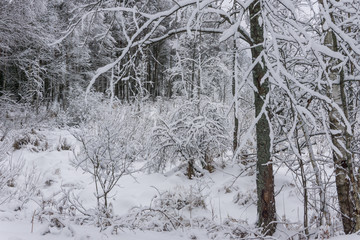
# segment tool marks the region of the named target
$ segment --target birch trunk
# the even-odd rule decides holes
[[[334,108],[332,108],[329,113],[329,118],[331,133],[331,138],[333,146],[333,159],[336,175],[335,179],[340,210],[342,214],[342,221],[345,234],[349,234],[360,230],[360,211],[359,184],[354,174],[352,161],[353,159],[350,151],[351,136],[342,119],[339,112]],[[329,92],[330,96],[337,105],[340,106],[346,118],[349,119],[346,99],[344,69],[342,68],[339,73],[339,69],[335,67],[338,63],[336,60],[331,60],[327,72],[332,83],[332,91]],[[337,36],[330,30],[328,30],[325,37],[324,44],[337,53],[339,50]],[[333,15],[333,13],[330,13],[331,21],[335,22]],[[319,0],[319,3],[324,7],[324,0]],[[327,5],[332,6],[330,1],[326,0]]]

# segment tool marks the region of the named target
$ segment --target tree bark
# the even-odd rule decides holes
[[[333,160],[336,174],[335,179],[340,210],[342,214],[342,220],[344,231],[347,235],[360,230],[360,207],[359,186],[358,181],[355,176],[352,163],[353,161],[350,149],[352,138],[339,112],[334,108],[332,108],[329,113],[329,118],[332,143],[335,148],[333,150]],[[346,118],[349,119],[349,115],[347,107],[347,103],[345,87],[345,82],[344,69],[339,70],[336,66],[339,62],[331,58],[329,66],[327,69],[327,73],[332,83],[332,90],[329,94],[333,100],[342,110]],[[327,30],[325,37],[324,44],[335,52],[339,51],[337,36],[331,30]],[[335,22],[335,20],[332,13],[330,13],[331,21]],[[319,3],[324,7],[324,0],[319,0]],[[331,9],[332,3],[328,2],[327,3]]]
[[[5,91],[5,78],[3,73],[4,72],[0,70],[0,90],[1,91]],[[0,96],[2,95],[2,94],[0,91]]]
[[[270,130],[269,122],[263,113],[256,125],[257,155],[257,196],[258,194],[257,210],[258,218],[257,225],[262,228],[263,235],[272,235],[276,229],[276,215],[274,189],[274,182],[273,171],[270,148],[271,147]],[[259,57],[263,50],[263,44],[264,40],[263,33],[263,25],[260,25],[259,18],[261,15],[261,1],[255,1],[249,6],[250,28],[250,34],[253,41],[253,46],[251,50],[253,63]],[[269,92],[269,86],[268,79],[263,79],[267,71],[265,64],[257,63],[252,71],[253,81],[257,89],[254,93],[255,97],[255,114],[257,118],[259,116],[264,105],[264,100]]]
[[[195,96],[194,87],[195,89],[195,65],[196,49],[196,39],[194,39],[193,47],[192,52],[193,50],[192,55],[192,57],[191,62],[192,60],[191,74],[190,91],[190,97],[192,100]]]
[[[340,115],[337,110],[333,108],[329,114],[330,128],[332,131],[331,137],[333,145],[340,151],[333,150],[333,159],[335,170],[336,176],[335,178],[336,182],[336,186],[339,204],[342,215],[342,219],[344,231],[347,234],[352,233],[355,228],[355,223],[354,219],[355,209],[354,203],[351,198],[350,178],[351,178],[352,173],[348,171],[351,169],[351,157],[348,153],[345,147],[347,142],[346,131],[344,125],[340,119],[341,119]],[[341,100],[340,95],[341,90],[339,85],[333,85],[331,96],[336,103],[341,107],[344,107]]]
[[[235,38],[233,42],[234,48],[233,62],[232,89],[232,93],[234,100],[234,121],[233,140],[233,152],[235,153],[237,149],[238,145],[238,137],[239,125],[239,121],[237,115],[237,92],[236,94],[237,88],[236,89],[237,84],[236,81],[237,77],[236,75],[237,71],[236,70],[237,66],[236,62],[237,60],[237,49],[236,40]]]

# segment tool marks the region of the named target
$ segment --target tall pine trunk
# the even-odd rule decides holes
[[[271,159],[271,154],[270,150],[271,146],[270,131],[270,125],[264,113],[262,115],[256,125],[257,155],[257,180],[256,178],[257,187],[258,203],[257,201],[258,226],[262,228],[265,235],[272,235],[276,229],[276,215],[274,189],[274,184],[273,169]],[[255,1],[249,6],[250,28],[250,34],[253,41],[253,47],[251,48],[252,58],[253,62],[259,57],[263,50],[263,44],[264,40],[263,31],[263,25],[260,24],[259,19],[261,16],[261,5],[260,1]],[[263,64],[257,63],[252,72],[254,84],[258,90],[254,92],[255,100],[255,111],[256,117],[258,117],[264,105],[264,101],[269,91],[269,84],[268,79],[263,79],[267,70]]]

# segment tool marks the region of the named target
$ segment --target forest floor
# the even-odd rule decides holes
[[[0,240],[47,240],[70,239],[82,240],[123,239],[127,240],[198,239],[226,239],[235,234],[234,227],[238,224],[249,228],[243,227],[241,231],[252,231],[256,218],[256,187],[254,170],[250,169],[245,170],[236,164],[229,164],[223,168],[218,166],[213,173],[206,173],[201,177],[190,180],[180,171],[170,171],[164,174],[141,171],[135,173],[131,176],[124,176],[113,191],[110,198],[113,216],[117,216],[119,220],[130,224],[132,228],[127,227],[123,223],[116,232],[111,226],[102,231],[92,223],[82,222],[76,216],[80,213],[70,208],[65,210],[77,212],[68,216],[63,212],[58,214],[59,205],[64,204],[63,209],[65,209],[64,196],[73,197],[83,209],[92,209],[96,204],[96,199],[94,195],[94,183],[90,174],[84,173],[82,169],[74,167],[71,160],[78,149],[78,144],[72,135],[66,130],[52,129],[39,129],[36,133],[46,137],[46,149],[40,151],[34,146],[26,146],[11,153],[11,167],[22,166],[17,179],[7,191],[7,197],[0,206]],[[284,167],[278,167],[276,171],[275,183],[277,215],[280,220],[277,231],[272,239],[288,239],[296,235],[302,225],[303,211],[302,196],[294,182],[294,175]],[[166,218],[152,215],[143,215],[133,209],[156,209],[169,213]],[[358,235],[332,237],[332,239],[360,239]],[[57,227],[51,222],[55,215],[61,222],[62,227]],[[163,231],[179,219],[184,220],[169,231]],[[63,151],[60,146],[65,142],[71,148]],[[156,205],[159,199],[166,202],[163,206]],[[166,207],[172,208],[175,201],[177,208],[167,211]],[[339,223],[334,223],[333,230],[339,228]],[[138,168],[142,167],[143,163],[138,163]],[[310,217],[315,213],[310,210]],[[165,219],[168,223],[160,222]],[[226,231],[232,232],[227,235]]]

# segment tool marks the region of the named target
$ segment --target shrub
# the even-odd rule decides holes
[[[142,146],[134,138],[134,134],[136,127],[128,117],[121,112],[110,112],[103,112],[99,120],[90,124],[85,125],[81,125],[79,130],[73,133],[75,137],[81,144],[80,152],[73,161],[74,166],[79,167],[84,171],[92,175],[94,181],[96,192],[95,194],[97,202],[97,213],[100,220],[99,225],[106,227],[109,223],[108,219],[112,217],[110,206],[109,197],[110,193],[116,186],[121,177],[131,174],[135,171],[133,164],[142,153]]]
[[[18,189],[13,188],[16,186],[16,180],[21,173],[24,165],[22,160],[17,161],[13,161],[13,160],[9,153],[11,149],[11,145],[7,139],[3,140],[5,141],[0,141],[0,194],[0,205],[11,199]]]
[[[201,172],[201,167],[210,171],[214,171],[213,159],[218,156],[228,148],[230,142],[226,128],[227,124],[227,120],[223,116],[220,107],[216,104],[205,101],[186,101],[169,114],[166,120],[159,120],[153,132],[153,144],[156,154],[153,158],[153,163],[159,171],[167,165],[167,159],[174,159],[179,160],[187,164],[186,174],[189,179]]]
[[[73,147],[68,141],[65,137],[65,139],[60,138],[59,143],[57,147],[57,150],[60,151],[65,150],[63,151],[72,150],[73,148]]]
[[[31,151],[38,152],[42,151],[46,151],[49,147],[48,143],[46,139],[45,135],[38,133],[36,130],[32,129],[29,131],[27,131],[22,134],[14,140],[13,147],[16,151],[23,148],[27,148]]]
[[[210,222],[210,220],[203,218],[200,219],[196,217],[191,218],[191,212],[196,209],[206,209],[205,198],[200,191],[193,191],[189,189],[179,188],[179,187],[172,191],[167,191],[161,192],[157,190],[158,194],[154,196],[149,207],[134,207],[127,215],[120,218],[119,220],[121,223],[117,225],[118,228],[125,227],[132,229],[148,230],[161,232],[164,231],[170,231],[175,230],[180,227],[190,227],[191,223],[200,224]],[[189,214],[182,214],[185,213],[190,213],[190,219],[188,218]]]
[[[98,114],[110,107],[109,100],[104,97],[104,94],[96,92],[91,92],[86,95],[84,91],[80,89],[73,89],[70,96],[69,105],[66,110],[65,115],[61,115],[59,119],[61,122],[65,123],[70,126],[77,126],[81,124],[81,123],[85,123],[91,121],[96,121],[101,114]]]

